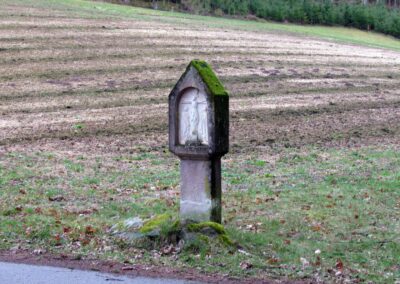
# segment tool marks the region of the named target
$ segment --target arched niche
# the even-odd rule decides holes
[[[186,88],[180,98],[178,111],[179,145],[209,145],[208,124],[208,104],[206,94],[200,91],[196,88]]]

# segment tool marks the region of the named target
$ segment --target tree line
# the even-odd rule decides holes
[[[352,27],[364,30],[371,30],[400,38],[400,10],[395,7],[400,7],[400,0],[158,0],[145,0],[154,6],[163,7],[167,3],[176,5],[179,9],[198,14],[209,14],[221,16],[227,15],[234,16],[245,16],[252,15],[263,19],[281,22],[289,22],[303,24],[338,26]],[[133,2],[136,0],[124,0]]]

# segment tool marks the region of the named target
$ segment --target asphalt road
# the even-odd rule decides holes
[[[86,271],[63,268],[30,265],[9,263],[0,262],[0,284],[78,284],[82,283],[87,284],[104,284],[102,283],[113,284],[117,283],[126,284],[192,284],[196,284],[200,282],[180,280],[168,279],[161,279],[142,277],[129,278],[129,277],[96,272],[94,271]]]

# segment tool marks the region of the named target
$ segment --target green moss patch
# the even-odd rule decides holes
[[[158,215],[144,223],[142,227],[140,228],[139,232],[143,234],[148,234],[148,233],[161,230],[161,229],[165,224],[170,222],[172,220],[172,216],[168,214],[160,214],[162,215]]]
[[[210,222],[192,223],[188,225],[188,229],[193,232],[199,232],[205,229],[212,229],[218,234],[226,234],[226,232],[223,226],[220,224],[214,222],[208,221]]]
[[[214,234],[218,234],[217,239],[223,244],[227,246],[234,246],[234,243],[227,234],[226,230],[225,229],[221,224],[209,221],[209,222],[192,223],[187,225],[187,229],[191,232],[197,233],[201,236],[209,236]]]
[[[235,243],[228,235],[224,227],[220,224],[211,221],[196,223],[181,223],[178,216],[174,216],[170,214],[161,214],[153,217],[145,222],[141,226],[131,229],[133,228],[119,228],[118,236],[123,240],[128,241],[132,241],[142,247],[147,247],[152,248],[168,245],[177,245],[183,239],[188,249],[193,246],[198,247],[201,242],[203,249],[206,249],[208,243],[221,244],[227,247],[234,247]],[[144,242],[146,245],[142,246]]]
[[[232,239],[226,234],[222,234],[218,236],[219,241],[225,245],[228,246],[232,247],[235,246],[234,240],[233,242]]]
[[[222,84],[217,77],[213,71],[210,65],[204,61],[200,60],[192,60],[189,66],[193,66],[198,72],[200,76],[203,80],[209,89],[212,94],[216,96],[228,96],[228,94]]]

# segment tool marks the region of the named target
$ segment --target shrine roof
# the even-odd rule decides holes
[[[222,84],[217,77],[211,67],[207,62],[200,60],[192,60],[188,67],[193,66],[198,72],[200,76],[208,88],[211,93],[216,96],[228,96],[228,94]]]

